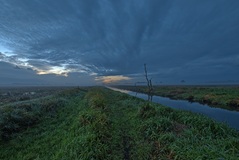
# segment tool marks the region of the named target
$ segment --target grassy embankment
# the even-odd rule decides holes
[[[31,102],[25,102],[27,107],[25,108],[21,105],[6,106],[1,108],[0,112],[2,117],[0,122],[2,138],[0,144],[0,159],[12,160],[31,159],[102,159],[133,159],[137,160],[144,159],[238,159],[239,153],[239,136],[238,132],[202,116],[183,111],[178,111],[131,97],[127,95],[100,88],[93,88],[88,90],[76,90],[65,93],[51,99]]]
[[[155,86],[154,89],[153,94],[155,95],[172,98],[173,99],[182,99],[187,100],[193,102],[198,102],[203,104],[207,104],[214,107],[222,108],[239,111],[239,87],[237,86]],[[117,86],[118,88],[130,90],[145,93],[147,93],[147,87],[143,86]]]

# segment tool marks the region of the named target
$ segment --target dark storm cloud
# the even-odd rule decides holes
[[[24,57],[28,65],[43,70],[50,70],[54,67],[64,68],[65,72],[78,72],[92,74],[96,74],[102,76],[125,75],[133,78],[142,77],[143,73],[143,64],[147,63],[150,74],[156,81],[179,81],[184,78],[193,81],[205,81],[205,79],[234,79],[239,80],[238,72],[239,66],[239,26],[239,0],[219,0],[215,1],[211,0],[179,0],[123,0],[119,1],[103,0],[73,0],[69,1],[65,0],[2,0],[0,8],[0,45],[11,51],[14,55],[1,54],[0,59],[16,64]]]

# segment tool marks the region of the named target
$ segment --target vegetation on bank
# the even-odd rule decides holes
[[[0,105],[16,102],[22,101],[31,100],[39,98],[44,97],[55,94],[67,89],[72,89],[72,87],[1,87],[0,90]]]
[[[187,100],[193,102],[198,102],[203,104],[207,104],[214,107],[222,108],[239,111],[239,86],[154,86],[154,88],[152,94],[155,95],[172,98],[173,99],[180,99]],[[129,90],[143,93],[147,93],[148,88],[145,86],[117,86],[117,88],[125,89]]]
[[[0,143],[0,159],[14,160],[27,159],[110,159],[133,159],[137,160],[144,159],[238,159],[239,153],[239,133],[222,124],[217,123],[203,116],[184,111],[178,111],[159,105],[151,103],[120,93],[103,88],[89,88],[85,90],[77,89],[57,96],[65,102],[60,101],[61,106],[56,103],[51,106],[55,106],[54,113],[51,112],[52,110],[41,112],[42,114],[35,125],[21,126],[25,129],[12,133],[10,138],[6,140],[2,139]],[[40,106],[44,108],[43,101],[38,101],[32,106]],[[12,106],[13,110],[7,114],[9,114],[19,107]],[[21,121],[26,121],[30,120],[27,118]],[[4,110],[0,111],[4,114]],[[13,118],[15,123],[17,120]]]
[[[22,101],[12,103],[0,106],[0,136],[2,141],[6,141],[10,139],[13,134],[27,129],[35,125],[40,122],[43,118],[48,117],[52,117],[56,116],[56,113],[58,109],[64,106],[67,100],[66,98],[71,96],[78,92],[78,89],[68,89],[70,90],[65,90],[54,95],[40,98],[32,100]]]

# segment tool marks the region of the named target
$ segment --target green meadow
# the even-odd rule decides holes
[[[101,87],[92,87],[90,88],[78,88],[66,90],[53,95],[37,99],[11,103],[0,106],[0,160],[57,160],[61,159],[78,160],[88,160],[92,159],[99,160],[105,160],[109,159],[113,160],[130,159],[136,160],[155,159],[176,159],[180,160],[201,159],[215,159],[236,160],[239,156],[239,132],[222,124],[200,115],[189,112],[171,109],[167,107],[149,102]]]

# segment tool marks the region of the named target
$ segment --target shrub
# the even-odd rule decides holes
[[[194,97],[195,96],[191,95],[186,98],[189,102],[193,102],[194,101]]]
[[[142,126],[140,130],[142,134],[143,132],[143,134],[146,139],[150,139],[152,140],[157,139],[160,135],[162,133],[167,132],[171,132],[173,129],[173,124],[170,119],[169,119],[165,117],[161,117],[160,119],[154,118],[147,120],[144,124],[143,122]]]
[[[106,104],[107,104],[104,93],[102,92],[99,91],[101,90],[97,90],[93,89],[95,90],[90,90],[85,96],[86,101],[87,99],[88,105],[89,106],[93,108],[106,109]]]
[[[232,100],[227,103],[227,105],[230,107],[239,108],[239,99],[234,99]]]
[[[30,100],[32,98],[30,96],[24,95],[25,96],[21,96],[19,99],[19,101],[23,101]]]
[[[150,104],[148,103],[146,104],[145,104],[141,107],[140,107],[138,111],[138,115],[139,117],[144,119],[147,118],[154,117],[155,116],[157,112],[156,113],[156,108]]]

